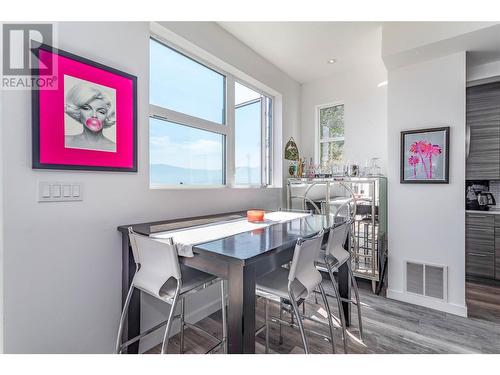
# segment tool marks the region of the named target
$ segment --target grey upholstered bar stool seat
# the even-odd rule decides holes
[[[342,302],[354,303],[357,307],[360,336],[361,342],[363,339],[363,332],[361,310],[358,287],[354,276],[352,272],[350,258],[350,252],[344,249],[344,244],[350,231],[352,220],[347,220],[340,225],[330,228],[329,233],[328,242],[322,248],[319,256],[316,261],[316,265],[319,270],[328,272],[335,294],[339,311],[339,316],[342,328],[345,352],[347,353],[347,333],[344,312],[343,314]],[[346,300],[340,297],[338,283],[334,275],[343,264],[347,264],[350,281],[355,293],[356,301]]]
[[[269,343],[268,312],[267,299],[273,296],[288,300],[292,307],[292,312],[297,322],[300,331],[305,353],[309,353],[309,348],[301,316],[299,312],[297,302],[302,299],[306,299],[309,294],[314,292],[316,288],[320,289],[328,316],[328,320],[330,331],[330,338],[332,346],[332,351],[335,353],[333,337],[333,324],[329,304],[321,284],[322,276],[315,266],[315,261],[318,256],[320,250],[324,232],[322,231],[315,236],[307,239],[299,239],[296,244],[292,261],[290,265],[289,269],[279,268],[265,275],[257,280],[256,284],[257,294],[265,298],[265,314],[266,354],[268,350]]]
[[[214,350],[222,346],[227,353],[227,336],[225,290],[223,281],[212,275],[186,266],[180,263],[175,245],[171,238],[160,241],[152,239],[147,236],[139,235],[129,228],[129,236],[136,268],[134,276],[125,302],[120,321],[116,345],[116,353],[121,353],[124,348],[166,325],[161,353],[165,355],[167,351],[172,324],[175,319],[180,319],[180,352],[184,353],[184,329],[186,325],[198,330],[219,341],[210,351]],[[221,340],[203,329],[185,322],[185,298],[189,295],[197,292],[215,283],[220,281],[221,289],[221,300],[223,332]],[[171,305],[168,319],[122,344],[123,327],[134,288],[146,293]],[[174,315],[179,301],[181,310],[178,315]]]

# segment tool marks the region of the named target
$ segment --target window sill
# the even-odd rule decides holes
[[[199,190],[208,189],[223,189],[227,186],[223,185],[194,185],[181,184],[177,185],[151,185],[149,186],[150,190]]]
[[[235,189],[239,190],[246,189],[252,190],[267,189],[281,189],[281,187],[275,186],[246,185],[231,185],[233,186],[227,185],[150,185],[149,188],[151,190],[197,190],[230,189]]]

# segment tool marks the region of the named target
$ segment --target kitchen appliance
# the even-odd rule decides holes
[[[482,191],[484,192],[478,192],[477,194],[477,198],[479,206],[481,210],[488,210],[488,206],[495,206],[496,204],[495,199],[492,193]]]
[[[489,190],[489,181],[483,180],[466,180],[466,209],[471,210],[488,211],[490,206],[495,206],[496,202],[494,196]]]

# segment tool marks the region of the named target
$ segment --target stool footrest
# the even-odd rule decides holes
[[[279,324],[285,325],[292,328],[299,328],[298,324],[292,323],[274,316],[270,317],[270,321],[274,323]],[[304,330],[309,333],[313,334],[322,338],[326,341],[330,343],[331,343],[331,341],[330,337],[326,336],[326,335],[316,331],[309,329],[305,328]]]
[[[185,322],[185,326],[187,326],[199,331],[212,338],[220,342],[218,344],[223,343],[224,340],[219,338],[215,336],[211,333],[204,329],[194,324],[189,323]]]
[[[257,336],[259,334],[263,331],[265,330],[266,326],[266,324],[263,325],[255,331],[255,335]]]
[[[127,347],[145,337],[149,335],[155,331],[161,328],[167,324],[167,320],[165,320],[135,337],[125,342],[121,345],[120,350],[122,350]],[[202,332],[208,336],[218,341],[220,341],[206,353],[208,353],[214,350],[224,343],[224,340],[217,337],[212,334],[206,330],[196,325],[185,322],[184,321],[184,325],[192,328]],[[173,319],[180,319],[181,315],[180,314],[173,316]]]
[[[311,317],[307,315],[304,315],[300,314],[300,316],[301,318],[309,320],[324,326],[327,327],[328,327],[328,323],[326,323],[322,321],[315,317]],[[338,326],[337,328],[340,328],[341,326],[341,322],[339,318],[332,314],[332,318]],[[293,312],[289,309],[290,308],[285,307],[282,307],[282,310],[290,314]]]
[[[120,351],[150,334],[167,324],[167,320],[165,320],[135,337],[123,343],[120,347]]]

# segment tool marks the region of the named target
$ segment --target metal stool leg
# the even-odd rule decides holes
[[[305,354],[309,354],[309,350],[307,340],[304,329],[303,324],[295,298],[291,290],[289,290],[290,300],[291,306],[292,304],[293,312],[294,314],[291,316],[295,315],[300,331],[304,347]]]
[[[225,280],[221,280],[221,302],[222,324],[222,338],[224,342],[223,347],[224,353],[227,354],[228,352],[227,328],[227,320],[226,305]]]
[[[121,353],[121,346],[122,342],[123,328],[128,311],[128,309],[132,295],[134,287],[131,285],[128,292],[122,312],[120,320],[115,350],[116,355],[117,354]]]
[[[166,354],[167,352],[168,345],[169,341],[169,337],[172,324],[174,317],[175,312],[177,305],[180,289],[181,285],[179,281],[177,287],[175,294],[172,305],[170,310],[168,319],[164,336],[161,352],[161,354]]]
[[[279,345],[282,345],[283,343],[282,326],[281,321],[283,318],[283,300],[284,299],[280,298],[279,311],[279,316],[280,320],[279,325]]]
[[[344,351],[347,355],[347,333],[344,314],[343,313],[342,303],[340,295],[338,288],[337,282],[334,277],[331,267],[327,267],[335,294],[337,301],[339,312],[339,317],[341,322],[342,330],[342,335],[344,347]]]
[[[269,304],[267,298],[264,298],[265,319],[265,353],[268,354],[269,352]]]
[[[185,298],[181,296],[180,304],[181,308],[180,323],[180,354],[184,354],[184,338],[185,318]]]
[[[324,291],[322,284],[320,282],[319,287],[320,291],[324,302],[328,317],[328,321],[329,325],[331,342],[332,348],[332,353],[335,354],[334,336],[334,332],[332,320],[333,319],[327,297]]]
[[[351,267],[349,265],[348,269],[350,277],[353,287],[355,295],[356,301],[357,310],[358,318],[359,331],[360,335],[360,340],[363,341],[363,332],[362,321],[361,306],[360,302],[358,286],[352,271]]]

